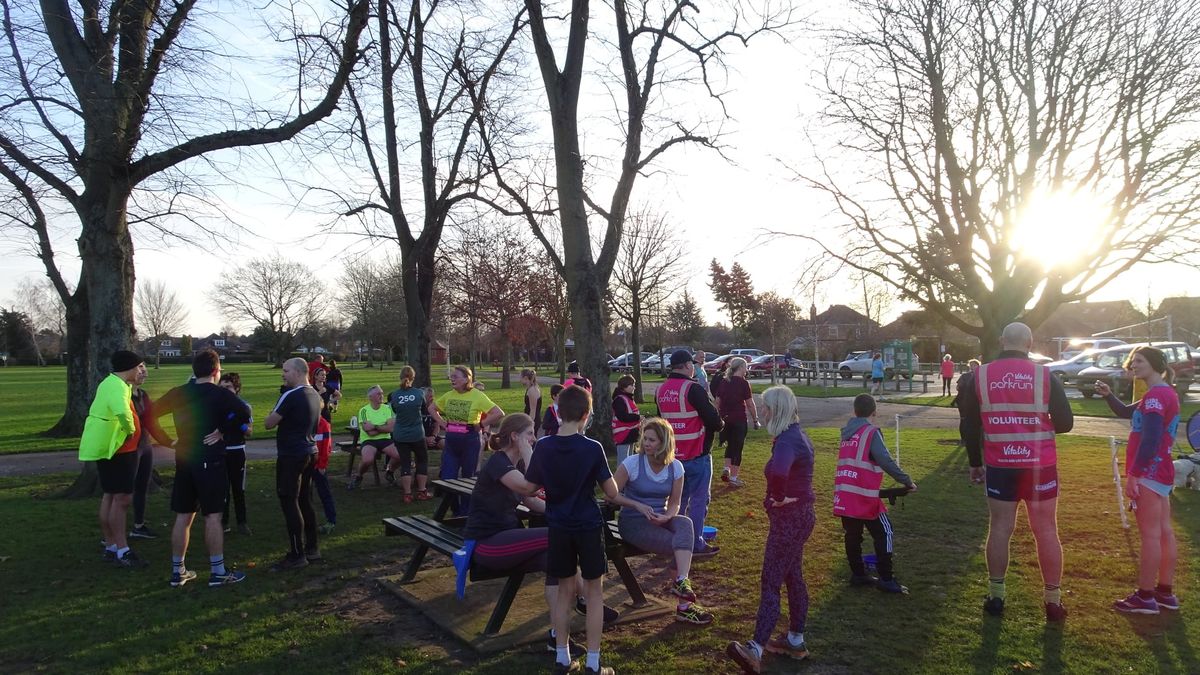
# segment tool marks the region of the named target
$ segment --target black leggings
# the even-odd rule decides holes
[[[547,567],[548,528],[516,528],[502,531],[486,538],[478,540],[473,557],[475,563],[488,569],[515,572],[545,572]],[[545,579],[545,586],[558,586],[558,578],[547,575]]]
[[[943,385],[942,396],[951,396],[951,387],[952,377],[942,377]]]
[[[135,478],[133,498],[134,518],[134,525],[145,524],[145,510],[149,485],[153,470],[153,447],[138,448],[138,463]]]
[[[236,520],[239,525],[247,523],[245,494],[246,472],[246,456],[244,448],[237,450],[227,450],[225,460],[228,478],[228,486],[225,507],[223,512],[222,523],[227,525],[229,521],[229,506],[231,499],[234,504]]]
[[[314,551],[318,549],[316,516],[311,503],[311,488],[315,464],[315,454],[298,457],[281,457],[277,459],[276,470],[277,493],[285,519],[289,541],[289,557],[297,558],[303,555],[305,551]]]
[[[745,440],[748,432],[748,423],[744,421],[731,421],[727,422],[724,429],[726,434],[726,439],[727,443],[724,455],[724,458],[729,459],[732,465],[740,467]]]
[[[859,576],[866,576],[862,557],[863,528],[867,529],[872,536],[876,558],[876,570],[880,579],[889,580],[893,578],[892,555],[892,529],[886,513],[881,513],[876,519],[868,520],[846,517],[841,517],[843,528],[845,532],[845,550],[852,573]]]
[[[428,475],[428,449],[424,438],[418,441],[406,442],[395,442],[399,458],[400,475],[407,476],[413,474],[412,460],[414,456],[416,460],[415,471],[416,475]]]

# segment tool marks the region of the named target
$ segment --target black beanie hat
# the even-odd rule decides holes
[[[122,372],[135,368],[145,360],[142,357],[133,352],[125,350],[119,350],[111,356],[110,361],[113,372]]]

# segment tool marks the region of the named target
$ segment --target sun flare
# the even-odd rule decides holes
[[[1053,192],[1046,191],[1035,194],[1017,219],[1011,238],[1014,251],[1023,259],[1036,261],[1048,270],[1060,265],[1070,263],[1094,251],[1100,240],[1100,235],[1109,219],[1109,211],[1104,201],[1093,194],[1061,191]]]

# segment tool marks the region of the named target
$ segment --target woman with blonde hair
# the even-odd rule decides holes
[[[756,430],[759,426],[758,412],[754,402],[751,388],[746,379],[748,364],[744,358],[736,357],[728,360],[728,377],[721,385],[717,408],[724,423],[722,432],[725,436],[726,446],[724,456],[725,464],[721,479],[734,487],[743,487],[744,483],[739,477],[742,454],[751,418]]]
[[[445,446],[442,454],[439,477],[444,480],[474,477],[478,465],[482,444],[481,430],[489,427],[499,421],[504,413],[481,389],[476,387],[472,370],[465,365],[455,365],[450,373],[451,389],[440,396],[429,406],[429,412],[446,430]],[[468,499],[464,498],[459,502],[454,503],[452,510],[456,516],[466,510]]]
[[[520,376],[520,380],[525,388],[524,395],[524,407],[523,412],[534,421],[536,435],[541,416],[541,391],[537,379],[537,374],[535,369],[522,369]]]
[[[769,522],[761,576],[760,600],[753,637],[749,642],[731,642],[725,652],[747,672],[761,673],[763,650],[801,660],[809,655],[803,640],[808,608],[808,591],[803,575],[803,551],[815,525],[814,494],[812,488],[814,454],[813,445],[799,424],[795,395],[787,386],[776,385],[763,392],[763,413],[768,431],[773,438],[772,452],[764,470],[767,488],[763,505]],[[788,593],[789,627],[787,634],[772,639],[771,635],[781,613],[780,587],[785,585]]]
[[[388,483],[394,483],[394,469],[399,468],[403,503],[411,503],[414,499],[413,488],[413,457],[415,461],[416,500],[430,500],[426,486],[428,475],[428,451],[422,414],[425,403],[425,394],[423,389],[414,386],[416,372],[411,366],[405,365],[400,372],[400,387],[388,395],[388,404],[395,417],[391,436],[399,458],[387,466]]]
[[[713,622],[712,614],[696,603],[696,594],[689,578],[695,535],[692,522],[687,516],[679,514],[684,478],[683,465],[674,457],[675,447],[674,433],[669,423],[660,418],[647,418],[641,425],[640,452],[629,455],[618,466],[614,476],[617,487],[628,498],[649,506],[654,514],[648,517],[633,508],[623,507],[617,520],[622,538],[633,546],[661,555],[674,555],[677,576],[669,591],[678,598],[675,616],[677,621],[703,625]]]

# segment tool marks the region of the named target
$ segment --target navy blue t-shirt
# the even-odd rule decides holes
[[[603,526],[603,516],[594,496],[597,485],[613,478],[601,443],[580,433],[567,436],[547,436],[537,440],[526,477],[529,482],[545,487],[546,498],[546,519],[549,527],[571,532],[586,532]]]

